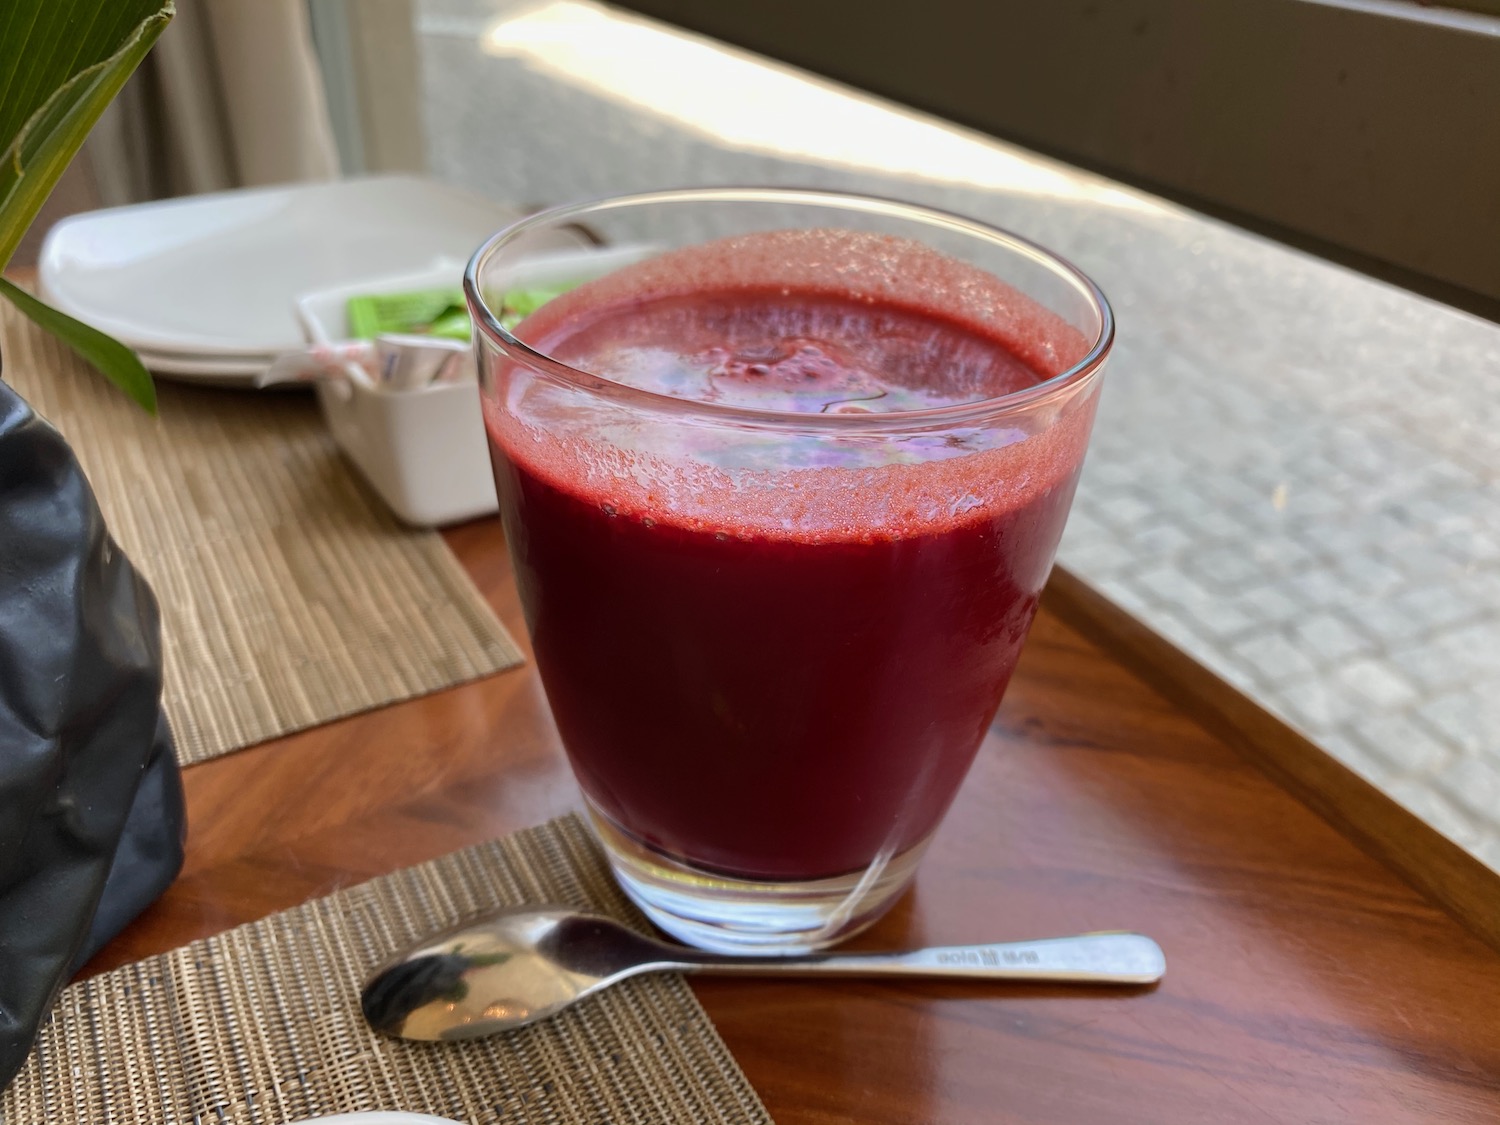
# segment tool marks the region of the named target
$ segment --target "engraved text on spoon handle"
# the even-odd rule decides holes
[[[1033,941],[930,948],[898,953],[862,954],[854,953],[782,958],[704,958],[681,966],[686,971],[756,975],[811,975],[868,976],[884,975],[1136,984],[1155,983],[1165,972],[1164,956],[1158,944],[1141,934],[1109,932]]]

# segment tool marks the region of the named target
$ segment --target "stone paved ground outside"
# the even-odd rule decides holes
[[[420,0],[418,21],[430,161],[434,174],[503,200],[558,201],[673,184],[755,182],[847,187],[916,199],[1007,226],[1061,251],[1094,276],[1113,300],[1121,326],[1087,469],[1060,556],[1067,566],[1500,870],[1500,329],[1022,151],[932,124],[916,137],[906,114],[866,136],[844,109],[860,99],[815,83],[787,98],[785,80],[770,84],[752,120],[726,106],[734,142],[715,132],[713,91],[705,90],[681,121],[648,90],[613,91],[586,70],[568,74],[534,33],[529,48],[479,46],[496,20],[541,11],[548,35],[566,36],[569,18],[587,6],[494,0]],[[595,19],[587,35],[614,34]]]
[[[1391,379],[1375,365],[1348,374],[1360,388],[1341,387],[1324,372],[1279,368],[1254,387],[1227,386],[1210,372],[1163,362],[1147,386],[1112,387],[1061,552],[1063,562],[1168,638],[1275,711],[1457,841],[1500,869],[1500,449],[1500,351],[1487,370],[1434,371],[1425,385]]]

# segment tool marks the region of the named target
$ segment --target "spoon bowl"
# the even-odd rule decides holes
[[[648,938],[612,919],[560,906],[530,906],[505,910],[426,940],[375,969],[362,988],[360,1007],[374,1030],[400,1038],[435,1041],[471,1039],[509,1030],[544,1019],[621,980],[643,973],[666,971],[761,975],[896,975],[1135,985],[1152,985],[1165,973],[1165,958],[1155,942],[1139,934],[1108,932],[1026,942],[932,948],[896,953],[821,953],[790,956],[743,957],[709,953]]]

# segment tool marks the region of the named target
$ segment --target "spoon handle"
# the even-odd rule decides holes
[[[915,976],[1146,985],[1160,980],[1165,970],[1165,957],[1158,944],[1146,936],[1125,932],[1101,932],[1068,937],[1019,942],[928,948],[896,953],[850,953],[758,958],[694,955],[673,966],[687,972],[759,975]]]

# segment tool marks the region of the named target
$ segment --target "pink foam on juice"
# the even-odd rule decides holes
[[[503,515],[544,686],[576,773],[593,802],[624,831],[677,859],[745,878],[808,879],[854,872],[891,844],[898,852],[928,837],[957,791],[1011,675],[1059,539],[1086,445],[1095,395],[1062,395],[1046,415],[923,428],[909,412],[941,410],[1022,392],[1079,362],[1088,343],[1057,317],[987,274],[911,242],[845,230],[775,231],[672,252],[590,283],[542,307],[516,333],[546,357],[610,381],[590,397],[511,364],[485,407]],[[855,414],[887,430],[853,434],[836,418],[816,437],[705,426],[698,403],[788,414]]]

